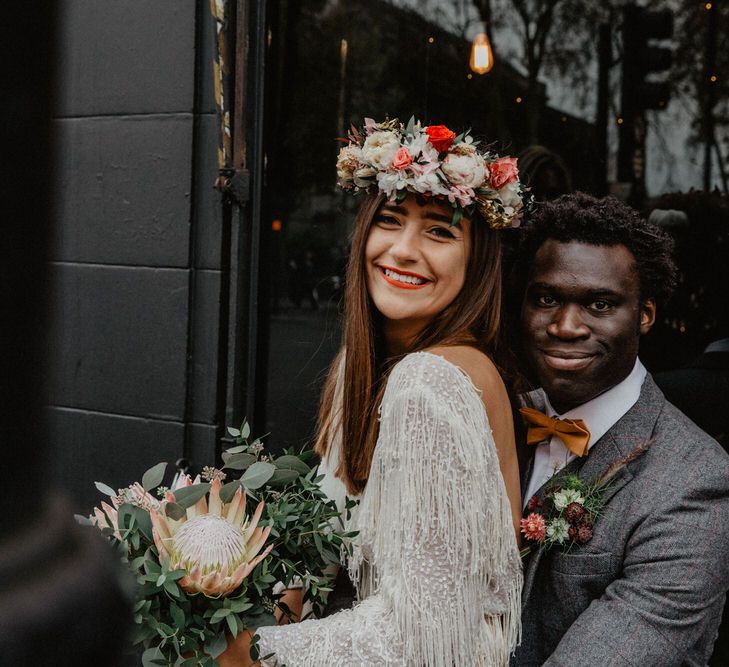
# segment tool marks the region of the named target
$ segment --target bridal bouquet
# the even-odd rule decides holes
[[[97,481],[96,488],[110,497],[89,518],[77,517],[80,522],[94,524],[118,546],[122,557],[139,584],[134,620],[134,644],[143,646],[142,664],[187,667],[195,665],[217,666],[216,658],[226,650],[229,636],[235,637],[243,629],[275,624],[274,610],[289,614],[278,591],[296,581],[304,585],[305,597],[317,614],[323,607],[322,593],[331,590],[322,575],[327,564],[338,561],[341,548],[352,534],[334,530],[339,513],[319,488],[316,472],[306,462],[311,452],[294,455],[291,451],[277,457],[263,454],[261,441],[247,442],[251,431],[245,421],[240,429],[228,429],[236,444],[223,453],[223,468],[205,467],[195,480],[179,472],[168,488],[162,485],[167,463],[159,463],[144,474],[141,481],[116,491]]]

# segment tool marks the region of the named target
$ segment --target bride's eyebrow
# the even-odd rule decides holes
[[[427,219],[439,222],[443,222],[450,225],[452,218],[453,217],[429,211],[423,217]],[[460,229],[460,224],[457,222],[455,226]]]

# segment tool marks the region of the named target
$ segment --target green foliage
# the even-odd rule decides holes
[[[273,550],[229,597],[217,598],[188,594],[178,584],[186,570],[170,570],[168,561],[161,561],[153,538],[148,510],[126,503],[118,507],[119,542],[110,528],[103,528],[103,532],[116,543],[138,583],[138,599],[134,607],[134,645],[143,647],[142,666],[190,667],[194,665],[217,666],[216,658],[226,649],[228,636],[235,636],[245,628],[255,628],[275,623],[273,612],[280,596],[272,592],[277,581],[289,585],[297,577],[307,588],[306,599],[312,602],[315,614],[323,609],[322,593],[330,590],[322,574],[328,563],[338,561],[341,550],[353,533],[344,533],[333,528],[340,525],[337,508],[321,491],[316,473],[305,461],[311,456],[310,452],[295,454],[290,450],[280,457],[262,455],[260,441],[248,442],[250,429],[245,421],[239,429],[228,428],[237,443],[223,454],[229,479],[221,491],[221,500],[229,503],[237,489],[242,487],[249,500],[249,510],[263,500],[265,508],[259,526],[272,526],[268,544],[273,541]],[[175,502],[165,503],[165,514],[172,519],[179,519],[199,500],[209,493],[210,483],[202,483],[174,490]],[[158,464],[145,473],[142,485],[148,490],[160,485],[166,464]],[[114,497],[116,493],[104,484],[96,483],[101,492]],[[231,479],[231,471],[242,471],[240,479]]]

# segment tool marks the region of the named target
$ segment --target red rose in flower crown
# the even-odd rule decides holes
[[[443,125],[438,125],[434,126],[429,126],[424,129],[427,134],[430,142],[439,153],[443,153],[448,149],[455,139],[456,134]]]
[[[511,157],[506,157],[497,159],[489,165],[490,177],[490,185],[495,190],[500,190],[503,186],[515,181],[518,179],[517,158]]]

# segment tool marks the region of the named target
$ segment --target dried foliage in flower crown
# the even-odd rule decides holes
[[[287,587],[294,580],[300,581],[316,615],[323,610],[322,593],[331,590],[322,575],[327,565],[338,560],[353,534],[334,529],[341,525],[336,507],[321,491],[316,471],[306,463],[312,452],[287,453],[277,457],[263,454],[260,440],[249,443],[250,430],[245,421],[240,429],[228,429],[237,444],[223,453],[223,469],[206,466],[195,480],[178,473],[169,488],[161,486],[167,465],[161,462],[146,472],[140,482],[116,491],[97,481],[96,488],[110,497],[88,518],[77,516],[78,522],[96,525],[116,546],[138,583],[133,644],[144,648],[143,666],[164,665],[183,667],[218,665],[216,658],[227,648],[229,635],[234,637],[244,629],[274,624],[274,608],[290,613],[273,590],[278,581]],[[348,500],[347,511],[356,503]],[[252,653],[256,657],[255,638]]]
[[[523,214],[533,207],[532,198],[520,181],[516,157],[501,157],[489,150],[482,150],[468,131],[458,136],[444,125],[424,127],[412,117],[405,127],[397,118],[378,123],[367,117],[363,129],[352,127],[337,160],[337,184],[348,192],[382,192],[391,201],[401,202],[409,193],[435,198],[451,204],[453,211],[452,224],[456,224],[463,216],[478,211],[492,229],[519,227]]]

